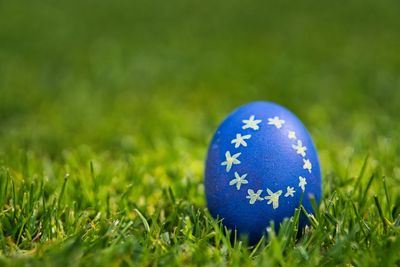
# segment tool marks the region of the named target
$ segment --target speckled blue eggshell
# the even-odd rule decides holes
[[[309,133],[300,120],[292,113],[282,106],[269,102],[254,102],[240,107],[228,116],[218,128],[209,147],[206,163],[205,176],[205,189],[208,208],[213,217],[223,219],[223,224],[233,230],[237,230],[239,234],[246,234],[251,242],[256,242],[265,232],[271,221],[275,221],[276,231],[283,219],[292,217],[300,202],[303,191],[304,195],[302,204],[309,213],[313,213],[310,197],[314,196],[318,204],[321,196],[321,172],[317,152]],[[300,227],[304,227],[308,222],[305,216],[300,217]],[[234,157],[230,165],[227,157]]]

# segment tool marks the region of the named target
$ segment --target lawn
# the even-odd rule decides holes
[[[400,261],[400,2],[395,0],[335,1],[189,1],[77,1],[0,1],[0,266],[151,266],[155,265],[188,266],[338,266],[400,266]],[[238,106],[256,100],[269,100],[283,105],[298,115],[310,132],[318,149],[323,175],[323,197],[314,219],[300,237],[296,237],[296,219],[285,222],[278,233],[272,233],[252,247],[239,238],[230,242],[229,233],[207,212],[203,183],[204,163],[208,145],[215,130],[226,115]]]

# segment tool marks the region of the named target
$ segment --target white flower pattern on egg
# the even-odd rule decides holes
[[[231,170],[232,166],[232,165],[236,165],[242,163],[237,159],[241,154],[242,153],[237,153],[231,156],[230,151],[227,151],[225,154],[226,160],[220,164],[223,166],[227,165],[226,166],[226,172],[229,172]]]
[[[295,131],[289,131],[288,133],[288,137],[289,139],[293,139],[296,140],[297,139]]]
[[[303,164],[303,169],[309,170],[307,171],[310,173],[311,173],[312,167],[312,165],[309,159],[303,159],[304,165]]]
[[[248,142],[244,141],[251,138],[251,135],[250,134],[242,136],[239,132],[237,135],[236,133],[236,138],[231,141],[231,144],[235,144],[235,148],[241,147],[239,146],[241,145],[245,147],[247,147],[247,143]]]
[[[261,201],[264,199],[260,196],[263,190],[257,190],[256,194],[252,189],[248,189],[247,194],[248,192],[248,196],[246,196],[246,199],[249,199],[249,202],[251,205],[255,203],[257,200]]]
[[[263,121],[261,120],[255,120],[255,116],[253,115],[251,115],[249,119],[241,121],[245,124],[242,127],[242,129],[246,129],[250,128],[254,130],[259,130],[259,128],[258,124],[259,124]]]
[[[305,189],[305,185],[307,185],[306,178],[305,178],[301,176],[299,176],[299,186],[302,190],[304,193]]]
[[[273,125],[278,129],[280,129],[285,122],[285,121],[281,119],[277,116],[273,117],[275,118],[268,118],[268,125]]]
[[[254,204],[258,201],[266,200],[268,205],[272,205],[273,210],[279,208],[279,199],[283,192],[283,190],[279,190],[274,192],[267,188],[266,191],[267,195],[262,198],[263,189],[248,189],[246,197],[249,201],[250,206]],[[295,153],[302,156],[303,164],[303,169],[311,173],[312,169],[312,165],[310,160],[305,158],[307,149],[307,147],[303,145],[302,141],[297,139],[296,132],[291,130],[286,130],[287,138],[296,142],[291,146],[295,151]],[[229,172],[234,165],[242,164],[239,158],[243,151],[231,155],[231,151],[226,151],[225,156],[225,160],[221,164],[222,166],[226,166],[226,172]],[[234,173],[235,178],[229,181],[229,186],[235,186],[236,190],[240,191],[242,185],[250,184],[246,178],[248,174],[247,173],[240,175],[236,170]],[[245,148],[249,145],[246,140],[250,140],[253,136],[250,134],[242,135],[242,133],[237,133],[235,138],[231,140],[231,144],[233,144],[235,149],[242,147]],[[243,130],[248,129],[257,130],[261,129],[259,125],[262,121],[261,119],[256,119],[254,114],[247,119],[242,120],[243,123],[242,128]],[[277,116],[274,116],[268,119],[268,125],[274,126],[278,129],[281,129],[286,121]],[[294,188],[295,187],[287,186],[284,197],[294,197],[296,192]],[[304,193],[307,183],[306,178],[302,176],[299,176],[299,186]]]
[[[295,188],[293,187],[288,186],[287,189],[287,191],[284,196],[287,197],[292,196],[290,197],[294,197],[294,193],[297,192],[293,189]]]
[[[308,149],[304,146],[303,145],[301,140],[298,140],[296,145],[292,145],[292,148],[297,151],[295,152],[303,157],[307,156],[306,155],[306,150]]]
[[[279,190],[276,192],[275,193],[271,191],[271,190],[267,188],[268,197],[267,195],[265,198],[267,200],[268,200],[267,204],[271,204],[273,205],[273,209],[277,209],[279,206],[279,198],[282,193],[282,190]]]
[[[242,175],[241,177],[236,171],[235,174],[235,179],[231,180],[229,183],[230,186],[237,184],[236,185],[237,190],[240,190],[241,185],[244,184],[248,184],[248,182],[245,178],[247,177],[247,173]]]

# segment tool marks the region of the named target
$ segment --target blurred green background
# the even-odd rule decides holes
[[[335,137],[348,144],[374,149],[376,144],[352,138],[352,134],[360,128],[366,135],[394,137],[399,126],[397,114],[400,101],[400,46],[399,13],[400,5],[398,1],[280,1],[276,3],[261,1],[246,3],[239,1],[38,1],[0,1],[0,121],[1,147],[20,146],[22,141],[29,148],[56,156],[62,149],[82,144],[88,144],[101,150],[116,148],[129,137],[143,145],[151,145],[159,139],[186,138],[205,146],[211,133],[226,114],[239,105],[254,100],[276,101],[294,111],[308,126],[321,149],[334,150],[325,143]]]
[[[393,195],[398,195],[400,178],[399,160],[400,54],[400,2],[395,0],[305,1],[141,1],[20,1],[0,0],[0,166],[22,184],[43,176],[47,178],[49,196],[60,187],[66,172],[71,174],[71,185],[65,190],[66,202],[79,200],[78,210],[94,207],[103,211],[107,195],[111,202],[111,212],[118,212],[118,199],[128,184],[130,202],[152,214],[152,204],[162,201],[160,190],[170,185],[179,197],[201,207],[205,206],[202,184],[204,159],[208,143],[217,126],[227,114],[240,105],[255,100],[273,101],[283,105],[299,116],[311,133],[319,151],[325,181],[324,190],[328,196],[333,182],[343,186],[358,173],[366,156],[370,156],[369,167],[379,175],[386,175]],[[98,180],[92,184],[84,179],[89,175],[89,162],[93,163]],[[16,242],[17,246],[31,249],[31,245]],[[127,213],[132,212],[132,206],[126,205]]]

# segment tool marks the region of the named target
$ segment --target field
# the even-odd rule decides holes
[[[400,266],[400,5],[396,0],[304,1],[158,1],[12,1],[0,0],[0,266],[250,266]],[[309,130],[318,149],[323,175],[323,199],[313,221],[300,238],[296,238],[296,220],[287,221],[278,233],[272,233],[252,247],[243,240],[230,241],[228,232],[207,213],[203,182],[204,163],[207,147],[216,128],[226,115],[238,106],[256,100],[269,100],[283,105],[298,115]]]

